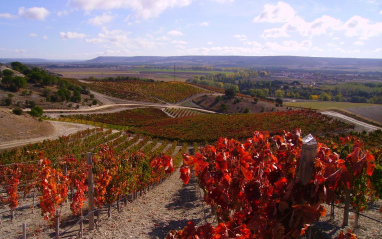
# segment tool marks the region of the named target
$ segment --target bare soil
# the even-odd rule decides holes
[[[244,113],[247,108],[249,113],[257,113],[277,111],[286,111],[288,107],[279,106],[281,107],[276,107],[276,104],[263,101],[259,100],[256,104],[253,99],[248,98],[236,97],[233,99],[226,99],[222,95],[222,99],[216,102],[216,95],[204,95],[197,98],[193,99],[193,102],[198,105],[203,107],[203,108],[208,110],[231,114],[236,113]],[[222,110],[222,104],[226,105],[228,109],[227,111]]]
[[[7,142],[25,137],[32,138],[38,138],[40,137],[49,136],[54,133],[54,127],[48,122],[44,121],[40,122],[38,119],[27,114],[17,115],[13,114],[9,109],[5,108],[0,108],[0,143]]]
[[[382,123],[382,105],[380,106],[374,106],[364,107],[348,108],[344,109],[350,112],[372,120],[377,122]]]

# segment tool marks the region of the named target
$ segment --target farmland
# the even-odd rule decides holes
[[[345,109],[350,108],[361,108],[373,106],[379,106],[375,104],[364,103],[360,103],[340,102],[320,101],[310,101],[308,102],[286,102],[285,105],[293,107],[297,107],[308,108],[318,110],[327,110],[331,108]]]
[[[86,67],[80,68],[76,67],[70,68],[64,67],[66,68],[48,68],[47,70],[66,78],[83,79],[87,79],[91,77],[98,79],[109,78],[107,77],[129,76],[152,79],[159,81],[174,81],[174,70],[170,68],[159,69],[141,68],[124,68],[118,69],[117,67],[91,68]],[[176,69],[175,73],[175,77],[176,81],[184,82],[195,75],[202,75],[214,73],[219,71],[196,70]]]
[[[98,91],[102,93],[107,94],[119,98],[130,100],[141,101],[158,102],[163,101],[171,103],[175,103],[185,99],[195,94],[202,93],[209,93],[208,91],[190,85],[185,83],[179,82],[156,82],[134,81],[109,82],[105,81],[99,82],[96,81],[89,85],[90,88]]]

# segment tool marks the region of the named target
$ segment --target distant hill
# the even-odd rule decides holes
[[[151,65],[156,66],[172,66],[173,64],[187,66],[200,66],[223,67],[270,67],[277,68],[325,70],[358,71],[375,71],[382,72],[382,59],[348,58],[311,57],[287,56],[170,56],[166,57],[160,56],[134,56],[130,57],[110,56],[101,56],[93,59],[84,61],[66,60],[50,60],[34,58],[0,58],[0,63],[8,63],[14,61],[18,61],[25,63],[48,66],[55,67],[95,67],[117,65],[127,65],[136,66],[143,65],[147,66]]]
[[[2,63],[4,64],[16,61],[23,63],[45,63],[49,60],[44,59],[34,58],[0,58],[0,63]]]
[[[348,69],[371,68],[382,68],[382,59],[341,58],[306,57],[288,56],[172,56],[168,57],[150,56],[120,57],[108,57],[102,56],[94,59],[82,62],[82,63],[95,64],[133,64],[137,65],[141,64],[148,65],[166,65],[177,64],[201,66],[202,65],[220,67],[245,67],[262,66],[267,67],[271,66],[276,67],[286,67],[299,68],[303,67],[314,68],[339,68]]]

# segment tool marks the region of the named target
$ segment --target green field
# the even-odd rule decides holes
[[[333,108],[342,109],[353,108],[360,107],[377,106],[376,104],[362,103],[339,102],[325,101],[313,101],[311,102],[285,102],[284,105],[287,106],[296,107],[309,108],[319,110],[325,110]]]

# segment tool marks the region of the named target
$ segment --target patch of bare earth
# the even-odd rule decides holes
[[[40,122],[38,119],[27,114],[17,115],[13,114],[9,109],[5,108],[0,108],[0,143],[16,140],[27,137],[30,138],[36,138],[41,137],[48,136],[54,133],[55,129],[49,122],[44,121]]]
[[[257,113],[277,111],[284,111],[288,109],[285,107],[276,107],[276,104],[259,100],[256,104],[253,99],[247,98],[237,97],[233,99],[224,99],[224,96],[221,100],[216,100],[217,95],[204,95],[194,99],[193,100],[194,103],[208,110],[226,113],[230,114],[237,113],[245,113],[246,109],[248,109],[248,113]],[[223,111],[222,104],[224,104],[228,107],[226,111]]]
[[[380,106],[376,106],[360,107],[350,108],[346,108],[346,110],[350,112],[372,120],[377,122],[382,123],[382,105]]]
[[[189,221],[193,221],[196,225],[202,225],[208,222],[212,223],[213,219],[211,215],[209,206],[205,205],[202,200],[202,194],[195,179],[192,179],[188,185],[184,186],[181,179],[179,179],[180,173],[177,171],[162,183],[149,191],[137,200],[130,203],[119,213],[115,211],[110,219],[104,213],[99,222],[99,227],[88,235],[87,238],[165,238],[170,230],[179,230],[184,228]]]

